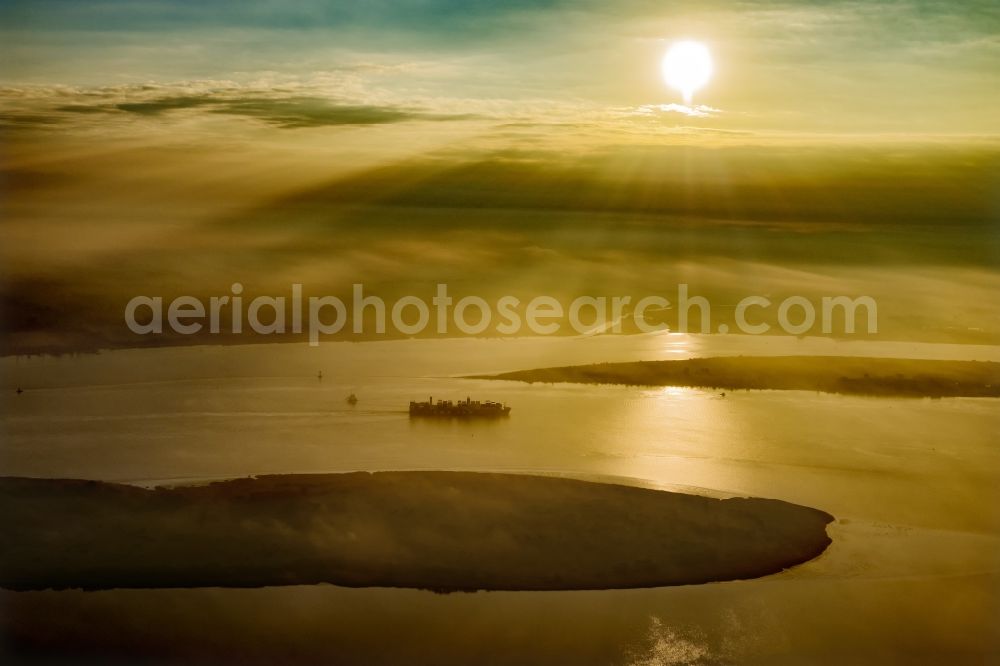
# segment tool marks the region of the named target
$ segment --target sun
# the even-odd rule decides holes
[[[662,74],[667,85],[679,91],[682,95],[686,104],[691,104],[693,93],[705,85],[711,77],[713,70],[713,64],[710,52],[701,42],[686,40],[676,42],[669,48],[662,61]]]

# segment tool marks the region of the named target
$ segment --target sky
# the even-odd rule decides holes
[[[271,294],[298,280],[320,293],[339,293],[358,280],[390,295],[422,291],[445,279],[474,292],[530,292],[542,283],[558,291],[657,292],[684,280],[726,303],[742,293],[869,294],[880,298],[881,335],[896,339],[1000,343],[1000,316],[990,302],[1000,284],[998,229],[1000,8],[993,2],[438,2],[154,2],[42,0],[0,3],[0,110],[4,243],[0,251],[5,348],[21,351],[70,350],[139,344],[122,329],[122,305],[135,293],[216,294],[236,280]],[[678,39],[699,39],[714,55],[715,75],[689,106],[661,80],[660,60]]]

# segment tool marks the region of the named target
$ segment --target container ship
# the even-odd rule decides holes
[[[512,408],[499,402],[491,401],[474,401],[469,398],[463,401],[454,402],[440,400],[436,403],[431,396],[427,402],[411,401],[409,405],[409,417],[480,418],[499,418],[508,416]]]

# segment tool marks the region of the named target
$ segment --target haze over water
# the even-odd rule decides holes
[[[349,588],[328,585],[237,588],[0,592],[0,662],[509,664],[929,664],[1000,662],[1000,412],[996,398],[878,398],[790,391],[552,384],[461,379],[462,376],[619,361],[746,355],[894,357],[891,374],[811,360],[772,364],[726,360],[671,367],[692,370],[688,384],[739,365],[751,380],[827,372],[826,385],[871,393],[998,394],[1000,366],[933,367],[904,359],[1000,361],[1000,4],[995,0],[651,2],[648,0],[11,0],[0,3],[0,483],[7,528],[0,555],[4,587],[416,581],[497,563],[501,576],[525,588],[525,569],[553,582],[588,557],[605,582],[723,580],[693,571],[732,554],[742,576],[806,563],[770,577],[735,582],[600,592],[435,593],[418,589]],[[666,506],[778,506],[774,501],[720,502],[600,486],[601,496],[653,496],[656,511],[637,514],[634,505],[561,494],[565,511],[541,511],[517,487],[598,489],[597,485],[502,477],[493,496],[480,475],[387,474],[361,483],[407,476],[413,494],[390,494],[373,515],[367,500],[385,495],[342,490],[361,477],[238,482],[204,491],[147,493],[98,481],[148,487],[261,475],[433,469],[562,476],[700,494],[775,498],[821,520],[804,549],[772,536],[771,527],[798,527],[760,512],[734,521]],[[476,421],[408,418],[410,400],[504,400],[510,418]],[[531,303],[626,303],[536,339],[543,331],[527,323]],[[192,500],[189,513],[145,512],[182,495],[238,497],[214,525],[204,518],[220,505]],[[401,303],[455,301],[422,326],[398,324]],[[770,569],[753,562],[748,541],[769,546],[782,558]],[[462,302],[486,304],[476,332],[458,321]],[[620,323],[625,334],[647,331],[646,324],[699,334],[589,335]],[[748,331],[742,314],[762,328],[803,337],[721,335]],[[321,327],[311,303],[351,315]],[[520,301],[524,321],[510,327],[499,303]],[[553,521],[519,533],[511,515]],[[649,526],[669,528],[654,551]],[[303,552],[317,553],[312,578]],[[420,576],[398,577],[409,561]]]
[[[993,481],[1000,470],[1000,415],[989,399],[886,399],[784,391],[720,392],[712,390],[571,385],[535,385],[458,379],[457,375],[603,360],[644,360],[740,353],[874,355],[997,360],[997,347],[834,342],[817,339],[661,335],[551,339],[414,341],[323,345],[268,345],[123,351],[73,357],[2,360],[4,384],[21,384],[27,392],[2,394],[3,474],[100,479],[150,484],[272,473],[437,469],[555,474],[711,494],[772,497],[827,510],[838,519],[829,529],[834,544],[819,558],[788,572],[752,581],[647,590],[597,592],[437,594],[412,590],[316,588],[25,593],[6,596],[22,622],[40,621],[57,604],[67,635],[90,631],[95,619],[129,612],[152,628],[143,640],[171,654],[213,652],[204,632],[217,636],[227,655],[266,659],[292,651],[369,661],[398,660],[425,650],[458,664],[487,655],[517,655],[527,662],[703,663],[790,660],[882,662],[883,656],[909,654],[932,661],[935,655],[999,650],[992,622],[1000,605],[1000,492]],[[482,423],[409,421],[405,410],[409,399],[466,397],[503,400],[514,406],[510,420]],[[79,644],[127,644],[126,637],[88,636]],[[355,407],[344,400],[352,392],[360,398]]]

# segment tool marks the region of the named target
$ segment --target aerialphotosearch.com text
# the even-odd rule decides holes
[[[291,284],[288,295],[244,298],[242,283],[233,283],[228,294],[207,297],[179,296],[166,301],[162,296],[139,295],[128,301],[124,311],[125,324],[135,335],[157,335],[168,330],[181,335],[210,333],[270,335],[305,334],[311,346],[318,345],[322,338],[337,335],[384,336],[390,329],[403,336],[418,336],[429,332],[441,335],[552,335],[571,332],[578,334],[670,331],[759,334],[778,332],[799,336],[808,332],[830,334],[877,333],[877,303],[869,296],[824,296],[813,299],[792,295],[775,302],[765,296],[751,295],[725,307],[730,323],[713,324],[711,301],[704,296],[692,295],[687,284],[678,284],[672,298],[661,295],[631,296],[580,296],[567,301],[545,294],[526,299],[508,295],[491,300],[473,295],[454,298],[446,284],[439,284],[430,300],[412,295],[388,300],[366,291],[363,284],[354,284],[348,299],[330,295],[304,297],[302,284]],[[665,323],[664,313],[670,313],[671,324]]]

